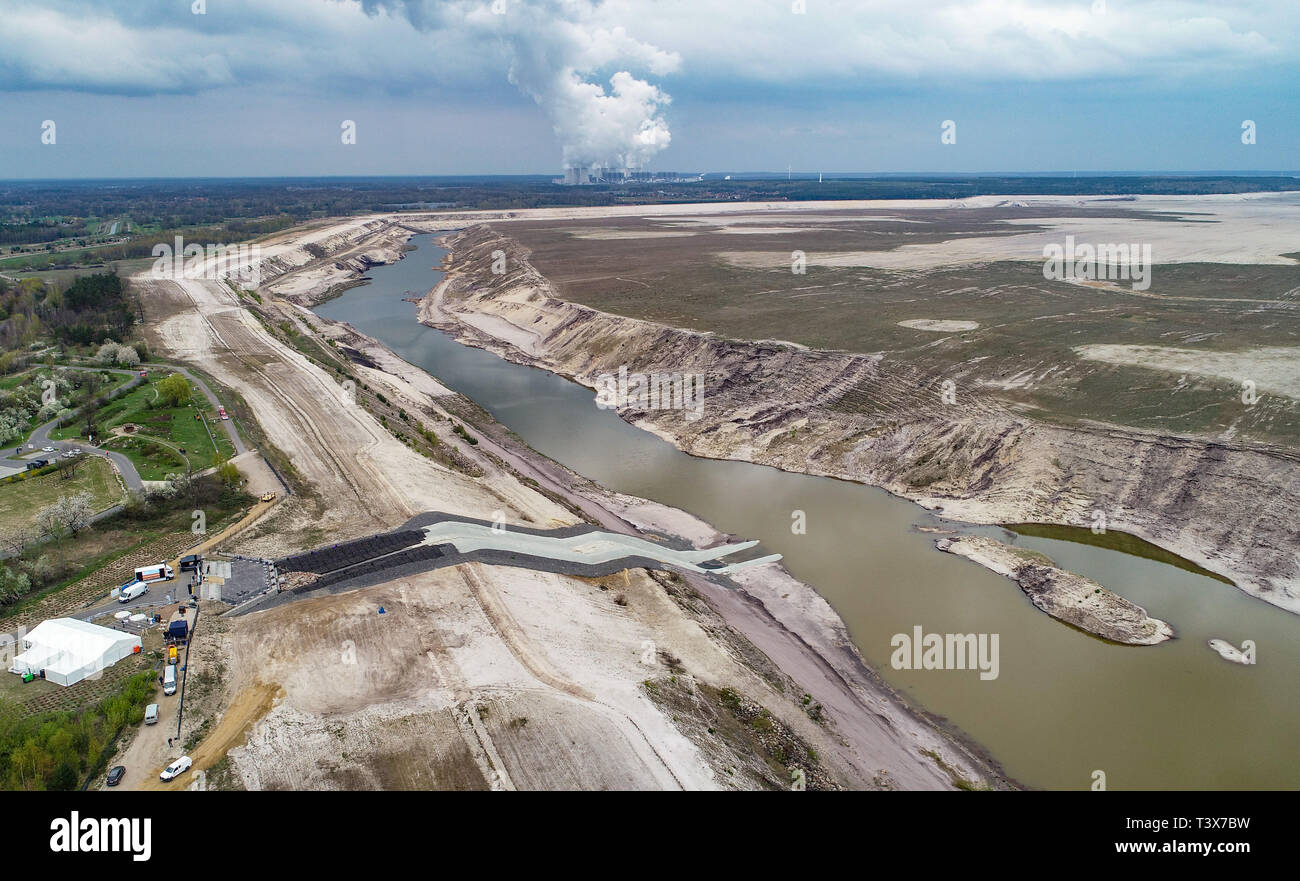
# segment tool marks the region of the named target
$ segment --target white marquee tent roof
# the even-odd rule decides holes
[[[65,685],[70,685],[108,667],[138,650],[140,643],[139,636],[69,618],[45,620],[24,637],[25,651],[15,657],[10,670],[16,673],[45,671],[46,679]]]

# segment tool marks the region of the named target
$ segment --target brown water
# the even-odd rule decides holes
[[[1058,622],[1033,608],[1014,583],[965,560],[939,552],[914,526],[941,522],[918,507],[875,488],[737,462],[696,459],[594,405],[593,392],[550,373],[509,363],[416,323],[415,306],[401,299],[407,290],[427,290],[438,281],[435,267],[445,252],[418,235],[419,250],[397,264],[372,269],[373,281],[317,308],[321,315],[350,323],[477,402],[539,452],[610,488],[687,510],[726,532],[762,540],[764,551],[783,553],[789,571],[818,590],[837,609],[867,661],[918,704],[951,720],[992,753],[1013,777],[1032,787],[1088,789],[1094,769],[1105,771],[1109,789],[1295,788],[1300,785],[1300,762],[1293,748],[1300,726],[1295,674],[1300,668],[1300,618],[1248,597],[1233,587],[1164,563],[1069,541],[1022,537],[1017,543],[1045,552],[1065,568],[1098,580],[1173,625],[1180,638],[1153,648],[1108,644]],[[983,682],[976,671],[901,671],[890,669],[891,637],[917,625],[927,633],[997,633],[1000,646],[1000,676]],[[1258,664],[1249,667],[1226,662],[1205,644],[1216,636],[1238,645],[1248,638],[1257,644]],[[806,512],[807,534],[791,533],[794,510]],[[1001,530],[973,530],[1007,538]]]

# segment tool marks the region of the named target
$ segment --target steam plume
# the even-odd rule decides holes
[[[495,37],[503,43],[509,60],[509,80],[545,110],[561,143],[565,167],[645,168],[653,156],[671,143],[670,129],[661,112],[672,100],[664,91],[631,71],[638,68],[658,77],[675,71],[680,66],[680,56],[631,37],[623,27],[606,27],[597,23],[601,6],[598,0],[450,0],[360,0],[365,11],[374,15],[380,8],[398,10],[420,30],[462,29],[477,37]]]

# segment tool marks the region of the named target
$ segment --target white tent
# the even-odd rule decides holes
[[[26,635],[23,641],[25,650],[14,658],[10,671],[19,674],[30,672],[38,676],[43,669],[47,680],[66,686],[74,684],[105,669],[120,660],[140,650],[141,642],[138,636],[69,618],[45,620]]]

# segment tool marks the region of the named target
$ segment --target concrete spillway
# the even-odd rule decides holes
[[[677,550],[658,543],[631,536],[601,531],[564,536],[517,531],[503,525],[486,526],[475,522],[448,520],[425,528],[425,545],[452,544],[458,553],[467,554],[484,550],[492,550],[590,566],[626,561],[627,567],[644,566],[646,560],[655,561],[664,567],[703,574],[728,575],[745,568],[781,560],[778,554],[740,562],[715,566],[702,565],[756,546],[758,541],[749,541],[696,550]]]
[[[275,561],[275,569],[299,583],[277,597],[270,595],[239,610],[239,614],[276,605],[302,595],[355,589],[410,574],[470,562],[510,566],[584,577],[599,577],[632,568],[662,569],[722,578],[744,569],[781,560],[779,553],[725,564],[721,559],[756,547],[758,541],[745,541],[696,550],[680,540],[661,541],[599,530],[588,523],[549,530],[503,524],[439,512],[428,512],[413,518],[397,530],[320,548]],[[304,573],[308,578],[294,578],[291,573]]]

